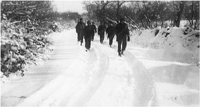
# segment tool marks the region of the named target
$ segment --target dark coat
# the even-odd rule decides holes
[[[125,23],[118,23],[115,28],[117,37],[117,41],[120,40],[126,39],[129,38],[127,39],[131,38],[129,36],[129,32],[128,25]]]
[[[106,29],[105,25],[99,25],[98,30],[98,34],[100,35],[104,34],[104,33]]]
[[[91,25],[93,30],[93,33],[96,33],[96,26],[95,25]]]
[[[75,28],[76,28],[76,32],[79,33],[85,32],[83,31],[85,27],[85,23],[83,22],[78,22],[78,23]]]
[[[114,35],[115,33],[115,26],[110,26],[112,25],[108,26],[107,30],[106,28],[106,34],[107,32],[108,36]]]
[[[92,25],[87,25],[84,29],[84,35],[85,39],[91,38],[93,34],[93,29]]]

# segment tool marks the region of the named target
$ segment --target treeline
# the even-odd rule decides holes
[[[1,1],[1,71],[4,75],[9,76],[10,73],[14,73],[19,71],[21,71],[23,76],[24,69],[26,64],[32,64],[36,63],[36,58],[41,57],[44,52],[49,50],[48,47],[52,42],[49,40],[48,35],[53,32],[51,26],[56,22],[59,20],[73,20],[77,19],[75,17],[79,16],[78,13],[64,12],[66,13],[59,13],[55,12],[51,1]]]
[[[200,29],[198,28],[199,24],[199,1],[91,1],[86,1],[85,3],[84,1],[85,9],[89,12],[85,15],[90,19],[107,22],[111,21],[117,23],[120,17],[125,17],[128,22],[132,25],[135,25],[136,27],[153,28],[159,26],[164,27],[166,26],[166,22],[168,22],[168,25],[172,26],[176,26],[179,27],[180,25],[180,20],[188,20],[189,22],[189,26],[195,29]]]

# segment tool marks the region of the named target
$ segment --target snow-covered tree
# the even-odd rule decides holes
[[[24,68],[26,64],[35,63],[35,58],[42,54],[46,48],[51,42],[48,39],[47,35],[52,32],[49,26],[52,19],[53,10],[50,1],[2,1],[1,4],[1,72],[2,72],[7,76],[11,73],[15,72],[20,71],[24,72]]]

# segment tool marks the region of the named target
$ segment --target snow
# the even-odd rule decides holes
[[[24,77],[17,76],[15,74],[9,78],[4,77],[4,81],[1,84],[1,106],[33,107],[37,106],[42,107],[52,106],[56,107],[65,106],[87,106],[91,107],[98,106],[149,106],[147,107],[158,106],[162,107],[167,106],[179,107],[187,106],[192,107],[199,106],[199,67],[197,66],[198,56],[196,45],[198,41],[195,37],[196,31],[191,31],[186,35],[182,34],[185,28],[172,28],[168,29],[160,29],[156,37],[155,34],[155,30],[148,30],[132,32],[131,42],[128,42],[127,49],[122,57],[119,57],[117,53],[117,44],[114,37],[114,44],[110,49],[107,38],[104,43],[100,45],[99,36],[95,35],[95,39],[92,43],[90,51],[86,52],[84,46],[80,46],[77,42],[77,36],[74,29],[66,30],[62,32],[49,35],[54,43],[50,48],[54,50],[50,53],[47,53],[47,61],[37,60],[39,61],[37,66],[28,66]],[[191,43],[186,47],[182,46],[186,37],[192,37],[193,43]],[[168,32],[168,38],[165,38],[166,32]]]
[[[155,33],[156,29],[152,30],[146,30],[138,32],[134,33],[134,36],[132,36],[132,39],[134,43],[140,45],[144,47],[148,47],[153,48],[148,51],[149,57],[153,57],[153,59],[166,60],[170,60],[181,62],[191,63],[195,63],[197,64],[199,60],[199,40],[198,35],[199,37],[199,31],[195,30],[188,30],[185,28],[178,28],[174,27],[172,28],[166,28],[158,29],[159,31],[157,35],[155,35]],[[188,32],[185,34],[183,33]]]
[[[199,106],[199,47],[198,49],[199,44],[199,40],[198,35],[199,35],[199,31],[189,29],[185,28],[179,28],[174,27],[174,28],[161,28],[156,36],[154,32],[158,29],[140,31],[136,31],[132,32],[132,36],[131,38],[132,42],[131,44],[136,47],[129,47],[129,51],[133,53],[143,63],[150,73],[154,81],[155,85],[157,104],[161,106]]]

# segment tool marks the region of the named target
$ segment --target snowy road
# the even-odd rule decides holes
[[[54,51],[49,60],[37,67],[31,68],[32,72],[27,73],[26,77],[18,80],[17,85],[13,85],[13,87],[9,87],[10,85],[2,87],[2,106],[33,107],[45,107],[74,106],[148,106],[157,105],[156,92],[156,88],[155,83],[150,74],[147,70],[147,66],[136,58],[135,53],[131,50],[132,46],[128,48],[124,56],[120,57],[117,54],[117,46],[115,42],[112,48],[110,48],[106,40],[105,44],[100,44],[98,36],[96,36],[90,51],[86,53],[84,46],[79,46],[76,40],[76,34],[74,29],[51,36],[55,43],[53,47]],[[11,98],[11,96],[18,96],[15,98]]]
[[[97,40],[92,43],[91,51],[85,52],[84,46],[77,48],[78,55],[71,65],[65,69],[53,80],[47,84],[39,90],[31,95],[23,101],[16,106],[41,106],[39,107],[48,106],[109,106],[123,106],[144,105],[148,105],[149,100],[152,96],[152,88],[153,83],[148,75],[142,75],[145,74],[145,70],[142,64],[137,61],[132,54],[128,55],[133,57],[133,59],[129,61],[129,57],[120,57],[117,55],[116,48],[111,48],[103,44],[103,45],[99,43],[98,38],[94,38]],[[60,36],[69,39],[64,41],[60,38],[59,44],[65,44],[61,42],[64,42],[70,45],[63,45],[66,47],[75,47],[79,44],[76,44],[76,35],[73,30],[65,33],[70,35]],[[62,53],[66,53],[64,49],[63,52],[57,53],[56,52],[57,56],[67,57],[70,54],[60,54]],[[57,47],[53,50],[59,49],[61,47]],[[62,61],[57,63],[63,63]],[[141,78],[137,76],[142,76]],[[66,36],[70,36],[69,38]],[[135,72],[131,72],[134,70]]]

